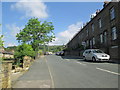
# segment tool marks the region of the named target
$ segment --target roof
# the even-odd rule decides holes
[[[0,53],[7,54],[13,55],[13,53],[11,52],[4,51],[0,51]]]
[[[83,28],[81,28],[79,32],[74,35],[73,38],[65,45],[68,45],[79,33],[84,30],[84,28],[86,28],[97,16],[105,10],[108,5],[110,5],[110,4],[112,1],[108,3],[107,2],[106,6],[101,9],[91,20],[87,22],[85,26],[83,26]]]
[[[99,49],[87,49],[84,51],[91,50],[101,50]]]

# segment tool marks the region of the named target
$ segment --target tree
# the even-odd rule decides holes
[[[26,56],[35,57],[35,52],[33,50],[32,46],[24,43],[25,44],[19,45],[16,49],[16,50],[14,54],[15,58],[17,61],[15,62],[20,63],[18,62],[23,61],[23,57]]]
[[[2,40],[3,36],[4,35],[0,35],[0,47],[4,46],[3,45],[3,42],[5,41]],[[1,27],[1,23],[0,25]]]
[[[2,40],[3,36],[2,34],[0,37],[0,47],[4,46],[3,45],[3,42],[5,41]]]
[[[18,46],[10,46],[6,48],[5,49],[4,47],[5,51],[11,52],[13,49],[15,51],[17,47]]]
[[[35,57],[34,56],[35,54],[33,50],[32,46],[24,43],[25,44],[20,45],[16,48],[15,55],[16,58],[21,58],[21,59],[25,56]]]
[[[19,31],[21,32],[16,35],[18,41],[22,43],[26,43],[32,45],[32,46],[34,50],[34,51],[38,51],[39,50],[39,46],[47,43],[52,42],[53,38],[55,38],[53,31],[54,29],[54,25],[53,27],[52,22],[50,22],[44,21],[42,24],[42,22],[37,19],[39,18],[31,18],[28,22],[26,26],[25,24],[25,28],[22,30]]]

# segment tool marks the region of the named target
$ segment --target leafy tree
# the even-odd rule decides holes
[[[13,49],[15,51],[17,47],[18,46],[12,46],[5,48],[5,51],[11,52]]]
[[[4,46],[3,45],[3,42],[5,41],[2,40],[3,36],[4,35],[0,35],[0,47]],[[1,27],[1,23],[0,25]]]
[[[20,60],[23,60],[23,57],[26,56],[34,57],[35,56],[35,52],[33,50],[32,46],[24,43],[25,44],[19,45],[16,49],[16,50],[14,54],[15,58],[17,61],[15,62],[20,62]]]
[[[37,52],[41,55],[44,53],[42,52],[44,51],[40,50]]]
[[[54,38],[55,38],[53,31],[54,29],[54,25],[53,27],[52,22],[50,22],[44,21],[42,24],[42,22],[37,19],[39,18],[31,18],[28,22],[26,26],[25,24],[25,28],[22,30],[19,31],[21,32],[16,35],[18,41],[22,43],[26,43],[32,45],[32,46],[34,50],[34,51],[38,51],[39,50],[39,46],[42,45],[43,45],[52,41],[53,39]]]
[[[3,42],[5,41],[2,40],[3,36],[2,34],[0,37],[0,47],[4,46],[3,45]]]

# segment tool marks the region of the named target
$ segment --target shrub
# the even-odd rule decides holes
[[[16,50],[14,56],[17,61],[16,62],[16,63],[20,63],[21,59],[22,61],[24,56],[29,56],[33,58],[35,57],[35,53],[31,45],[25,44],[21,44],[23,45],[19,45]]]

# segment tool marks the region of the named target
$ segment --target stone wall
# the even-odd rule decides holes
[[[2,64],[2,86],[3,90],[5,88],[11,88],[11,77],[12,63],[14,61],[3,61]]]
[[[29,69],[29,68],[31,64],[31,63],[35,60],[30,57],[26,56],[25,55],[23,62],[23,68],[24,70]]]

